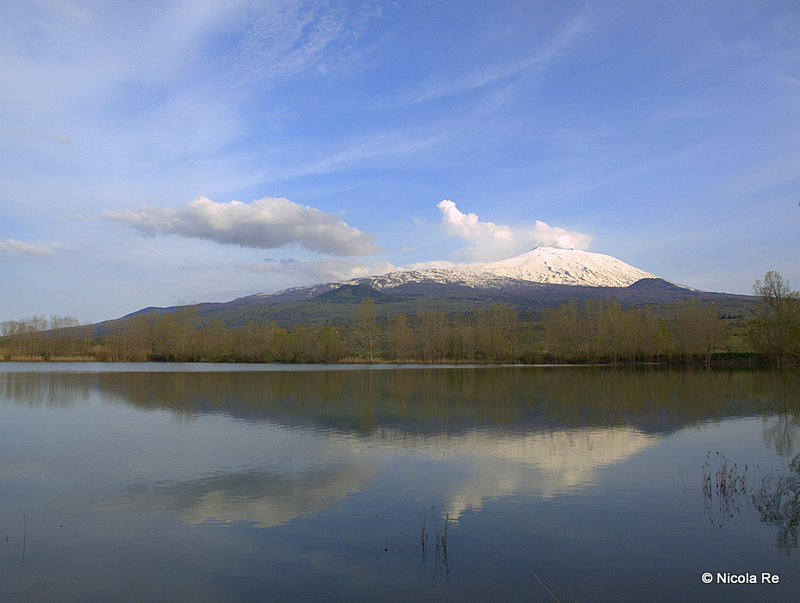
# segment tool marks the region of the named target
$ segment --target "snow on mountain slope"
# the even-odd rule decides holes
[[[338,283],[293,288],[270,295],[257,294],[262,297],[284,296],[288,294],[308,298],[344,284],[353,285],[360,284],[383,290],[414,283],[454,284],[476,288],[493,288],[512,287],[524,283],[575,285],[594,287],[626,287],[644,278],[658,278],[652,274],[639,269],[608,255],[577,250],[551,247],[537,247],[526,253],[500,261],[447,268],[435,268],[420,270],[400,270],[377,276],[357,278]]]
[[[612,256],[573,249],[565,249],[550,247],[537,247],[530,251],[515,257],[490,263],[484,265],[484,269],[496,274],[518,279],[544,283],[604,287],[626,287],[643,278],[657,278],[656,276],[634,267]]]
[[[643,278],[657,278],[653,275],[607,255],[583,251],[550,247],[537,247],[526,253],[500,261],[449,268],[440,268],[411,271],[398,271],[379,276],[356,279],[347,282],[367,284],[379,290],[390,288],[414,282],[427,282],[457,284],[480,288],[506,286],[510,280],[549,284],[577,285],[597,287],[626,287]]]

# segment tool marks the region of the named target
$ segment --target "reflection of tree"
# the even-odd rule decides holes
[[[792,414],[792,415],[783,414],[769,419],[773,422],[765,427],[763,433],[763,440],[766,445],[774,448],[778,455],[784,458],[788,458],[796,454],[800,446],[800,416]]]
[[[785,382],[778,372],[766,371],[729,371],[624,369],[593,367],[481,367],[356,370],[196,370],[162,370],[164,365],[143,366],[141,372],[121,372],[110,366],[108,372],[36,372],[0,373],[0,398],[28,405],[67,405],[83,401],[98,390],[104,398],[146,408],[165,409],[183,418],[214,410],[253,420],[311,421],[369,433],[376,425],[419,428],[426,423],[468,426],[476,424],[508,424],[523,421],[544,425],[587,427],[632,425],[660,430],[671,429],[695,422],[731,416],[793,414],[800,408],[800,380]],[[786,441],[780,444],[787,452],[794,444]],[[792,432],[792,443],[800,438]]]
[[[790,473],[779,478],[768,476],[762,480],[762,485],[758,492],[753,495],[752,502],[754,507],[758,510],[762,523],[779,527],[775,544],[789,556],[792,549],[798,548],[798,525],[800,525],[800,454],[794,458],[789,467]]]
[[[385,370],[344,370],[141,373],[96,375],[97,387],[111,395],[120,396],[138,406],[163,408],[183,412],[218,410],[244,417],[304,419],[367,432],[376,426],[447,422],[505,424],[527,419],[538,423],[571,426],[645,425],[668,429],[698,421],[751,414],[755,406],[759,413],[770,414],[784,410],[783,384],[778,374],[769,371],[641,370],[590,368],[484,367],[476,368],[432,368]],[[799,405],[800,395],[789,395],[789,410]]]
[[[26,372],[0,372],[0,400],[4,402],[11,402],[33,408],[38,407],[68,408],[83,400],[88,399],[91,389],[91,383],[85,378],[76,380],[73,375],[69,375],[53,372],[24,371]]]
[[[800,373],[783,371],[782,378],[782,397],[783,407],[781,415],[777,415],[773,424],[765,427],[763,434],[764,444],[774,448],[779,455],[784,458],[789,458],[795,455],[800,448],[800,414],[796,413],[796,402],[800,396]]]

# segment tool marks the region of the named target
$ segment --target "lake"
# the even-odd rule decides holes
[[[0,600],[208,600],[355,599],[564,600],[792,600],[800,590],[798,531],[800,523],[800,377],[799,372],[635,369],[605,367],[331,366],[0,363]]]

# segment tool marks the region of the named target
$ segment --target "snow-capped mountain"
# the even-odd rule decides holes
[[[627,287],[644,278],[659,278],[654,275],[634,267],[614,257],[598,253],[552,247],[536,247],[530,251],[517,256],[499,261],[444,268],[434,268],[418,270],[400,270],[377,276],[355,278],[350,280],[288,289],[272,294],[258,294],[260,298],[293,299],[311,298],[344,285],[364,285],[380,291],[389,291],[412,284],[455,285],[480,289],[504,289],[535,285],[571,285],[589,287]]]
[[[551,247],[537,247],[529,252],[507,259],[485,264],[484,269],[496,274],[513,278],[551,284],[560,284],[599,287],[626,287],[644,278],[658,278],[654,275],[636,268],[612,256],[573,249],[566,249]]]
[[[505,260],[454,267],[396,271],[380,275],[292,288],[270,294],[255,294],[224,302],[197,304],[197,316],[203,325],[219,318],[230,326],[241,327],[254,320],[258,322],[269,320],[283,326],[331,321],[347,321],[353,318],[354,307],[365,298],[375,299],[377,316],[384,317],[400,314],[412,315],[437,308],[449,313],[468,312],[498,302],[523,312],[536,312],[571,301],[615,299],[624,304],[661,304],[690,299],[714,302],[721,311],[744,316],[758,299],[752,297],[700,291],[671,283],[608,255],[564,248],[538,247],[528,252]],[[145,308],[123,318],[127,319],[140,314],[165,314],[178,308]]]
[[[657,278],[653,275],[607,255],[577,250],[552,247],[537,247],[526,253],[500,261],[443,269],[432,269],[420,271],[401,271],[367,279],[370,285],[379,290],[394,282],[423,279],[428,280],[452,282],[469,286],[484,287],[500,284],[507,279],[546,284],[576,285],[598,287],[626,287],[643,278]]]

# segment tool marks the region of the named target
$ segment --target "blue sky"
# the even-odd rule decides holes
[[[396,267],[498,259],[559,241],[607,254],[673,281],[708,290],[748,293],[767,270],[777,270],[800,289],[800,6],[795,2],[424,2],[251,2],[25,2],[0,4],[0,279],[0,320],[61,313],[91,322],[116,317],[148,305],[170,305],[180,301],[222,301],[257,292],[382,272]]]

